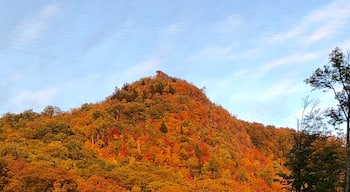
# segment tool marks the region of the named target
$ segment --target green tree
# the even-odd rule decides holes
[[[313,133],[302,132],[300,133],[296,133],[295,144],[289,155],[286,165],[291,171],[291,174],[285,177],[291,185],[293,190],[297,192],[304,192],[308,191],[319,192],[338,191],[343,188],[343,182],[342,178],[345,173],[344,167],[345,163],[344,159],[345,153],[344,149],[339,138],[334,138]]]
[[[308,174],[305,170],[305,169],[311,162],[310,161],[310,157],[314,150],[311,146],[311,144],[315,139],[316,141],[317,135],[315,134],[309,134],[306,132],[298,132],[295,136],[295,142],[293,147],[289,154],[288,159],[285,165],[291,170],[291,174],[290,175],[286,175],[282,176],[288,181],[288,184],[291,184],[292,189],[296,191],[296,192],[300,192],[304,190],[309,184],[310,178]]]
[[[221,168],[219,164],[216,160],[217,159],[211,159],[208,163],[207,162],[205,167],[207,172],[209,172],[210,178],[215,179],[219,177],[220,177],[220,170]]]
[[[340,139],[330,137],[322,136],[312,143],[312,148],[315,148],[314,153],[311,154],[310,161],[313,163],[306,167],[306,171],[308,172],[312,179],[309,183],[312,190],[311,191],[323,192],[344,190],[343,185],[343,179],[341,179],[345,173],[345,151],[343,147]]]
[[[342,178],[344,175],[344,150],[340,138],[334,138],[330,136],[326,136],[327,132],[325,129],[326,125],[323,121],[323,113],[318,109],[316,109],[317,102],[308,99],[308,97],[304,99],[304,106],[301,118],[298,122],[298,130],[294,136],[294,144],[288,156],[286,164],[285,164],[292,172],[288,175],[282,175],[296,192],[309,191],[336,191],[343,188],[343,182]],[[310,110],[307,109],[311,106]]]
[[[168,130],[164,122],[163,121],[160,127],[160,131],[163,133],[167,133],[168,131]]]
[[[336,48],[329,54],[329,64],[315,70],[311,77],[305,80],[305,82],[315,89],[319,89],[325,91],[332,91],[338,103],[337,107],[330,108],[326,115],[330,118],[329,123],[335,126],[346,122],[346,167],[345,192],[350,192],[350,126],[350,65],[349,60],[350,56],[348,52],[348,54],[344,54],[341,49]]]

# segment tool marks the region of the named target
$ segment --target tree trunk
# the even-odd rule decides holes
[[[350,192],[350,187],[349,183],[350,179],[350,145],[349,141],[350,137],[349,133],[350,129],[349,125],[350,121],[350,117],[348,115],[347,119],[346,134],[346,173],[345,188],[345,192]],[[350,113],[350,109],[348,109],[348,114]]]
[[[300,192],[302,191],[301,176],[301,171],[302,167],[301,166],[301,162],[299,161],[298,163],[297,178],[296,177],[297,181],[296,192]],[[299,136],[298,141],[298,158],[302,157],[301,156],[301,145],[302,143],[301,132],[298,128],[298,138]]]

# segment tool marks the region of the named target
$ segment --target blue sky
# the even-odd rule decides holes
[[[10,111],[16,113],[28,109],[40,112],[46,105],[53,105],[65,110],[77,107],[84,103],[97,102],[112,94],[115,86],[121,87],[126,82],[130,83],[146,76],[154,76],[156,70],[161,70],[169,75],[185,79],[200,88],[205,87],[206,93],[211,100],[227,109],[230,113],[243,120],[259,122],[269,125],[296,127],[296,120],[302,108],[302,98],[310,94],[311,89],[304,84],[303,80],[311,75],[315,69],[327,63],[329,52],[337,46],[345,51],[350,49],[350,3],[346,0],[278,1],[274,0],[220,1],[185,0],[181,1],[142,1],[138,0],[122,1],[96,1],[90,0],[78,1],[0,0],[0,90],[0,115]],[[322,106],[331,104],[331,94],[313,93],[314,97],[320,98]]]

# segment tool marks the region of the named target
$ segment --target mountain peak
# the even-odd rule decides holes
[[[116,87],[115,91],[110,98],[113,99],[117,99],[121,102],[124,98],[127,102],[136,101],[141,102],[147,99],[152,99],[163,96],[164,97],[168,97],[172,95],[175,97],[180,96],[185,96],[195,100],[200,100],[205,103],[209,103],[210,102],[202,90],[184,80],[178,78],[172,77],[163,72],[158,69],[155,76],[142,78],[141,79],[130,84],[129,83],[125,83],[122,88]]]
[[[110,186],[120,186],[115,191],[131,191],[137,188],[143,191],[227,191],[232,188],[236,191],[279,191],[281,186],[275,181],[276,173],[282,168],[274,162],[281,159],[281,146],[275,147],[286,138],[274,136],[274,130],[265,130],[263,139],[260,132],[265,129],[263,125],[255,125],[240,121],[230,115],[228,111],[210,101],[202,90],[184,80],[170,76],[161,71],[156,71],[156,76],[146,77],[132,83],[125,83],[122,88],[116,88],[115,92],[104,101],[94,104],[85,104],[78,108],[66,113],[60,112],[52,115],[38,114],[32,112],[15,115],[9,114],[1,119],[0,143],[5,146],[1,154],[9,154],[6,160],[10,167],[24,166],[26,172],[22,173],[20,169],[16,169],[16,175],[28,174],[28,178],[32,175],[30,170],[38,170],[39,165],[45,164],[47,172],[62,171],[62,175],[70,175],[69,179],[75,182],[79,189],[83,189],[89,183],[104,183]],[[61,175],[51,174],[48,182],[62,180]],[[256,145],[261,143],[264,148],[264,153],[273,155],[264,155]],[[20,177],[10,186],[23,182]],[[46,172],[38,172],[43,178],[47,178]],[[11,155],[17,159],[11,161]],[[42,191],[39,187],[36,191]]]

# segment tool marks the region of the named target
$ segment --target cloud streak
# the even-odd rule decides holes
[[[273,44],[284,43],[291,40],[295,40],[299,43],[305,46],[309,46],[333,35],[349,22],[350,14],[350,5],[347,1],[341,0],[336,0],[323,8],[313,11],[298,22],[289,30],[277,33],[273,35],[266,39],[266,41]]]
[[[129,74],[137,77],[143,75],[148,74],[153,71],[153,72],[156,71],[158,66],[159,66],[160,62],[158,59],[154,58],[150,58],[150,59],[144,61],[128,69],[128,72],[125,74]]]
[[[260,69],[260,73],[263,74],[264,74],[278,67],[289,64],[296,64],[305,62],[313,59],[317,57],[319,55],[316,53],[307,53],[303,54],[299,54],[291,55],[273,60],[262,65],[262,66]]]
[[[237,32],[239,28],[243,26],[245,22],[241,16],[236,14],[237,15],[232,15],[228,16],[223,20],[217,23],[215,27],[214,26],[214,31],[225,34],[231,34]]]
[[[12,102],[15,106],[21,110],[28,108],[41,108],[46,106],[52,104],[52,103],[58,92],[56,88],[49,87],[44,89],[33,92],[28,91],[24,91],[20,92],[17,96],[15,96]]]
[[[60,10],[59,6],[55,5],[47,5],[41,9],[33,16],[27,19],[26,19],[18,25],[15,29],[13,33],[13,38],[11,43],[9,44],[13,47],[19,47],[25,44],[29,43],[38,38],[45,32],[52,18],[58,14]]]
[[[279,97],[283,95],[287,95],[294,92],[298,89],[294,80],[290,79],[284,79],[272,86],[271,87],[271,88],[264,92],[259,98],[261,100],[265,100],[263,101],[270,100],[271,100],[277,97]]]
[[[158,57],[163,57],[170,53],[171,53],[171,51],[178,42],[178,39],[182,32],[184,32],[187,24],[183,22],[176,22],[167,25],[163,28],[162,28],[158,31],[159,33],[159,41],[157,45],[156,51],[155,55],[156,53]]]

